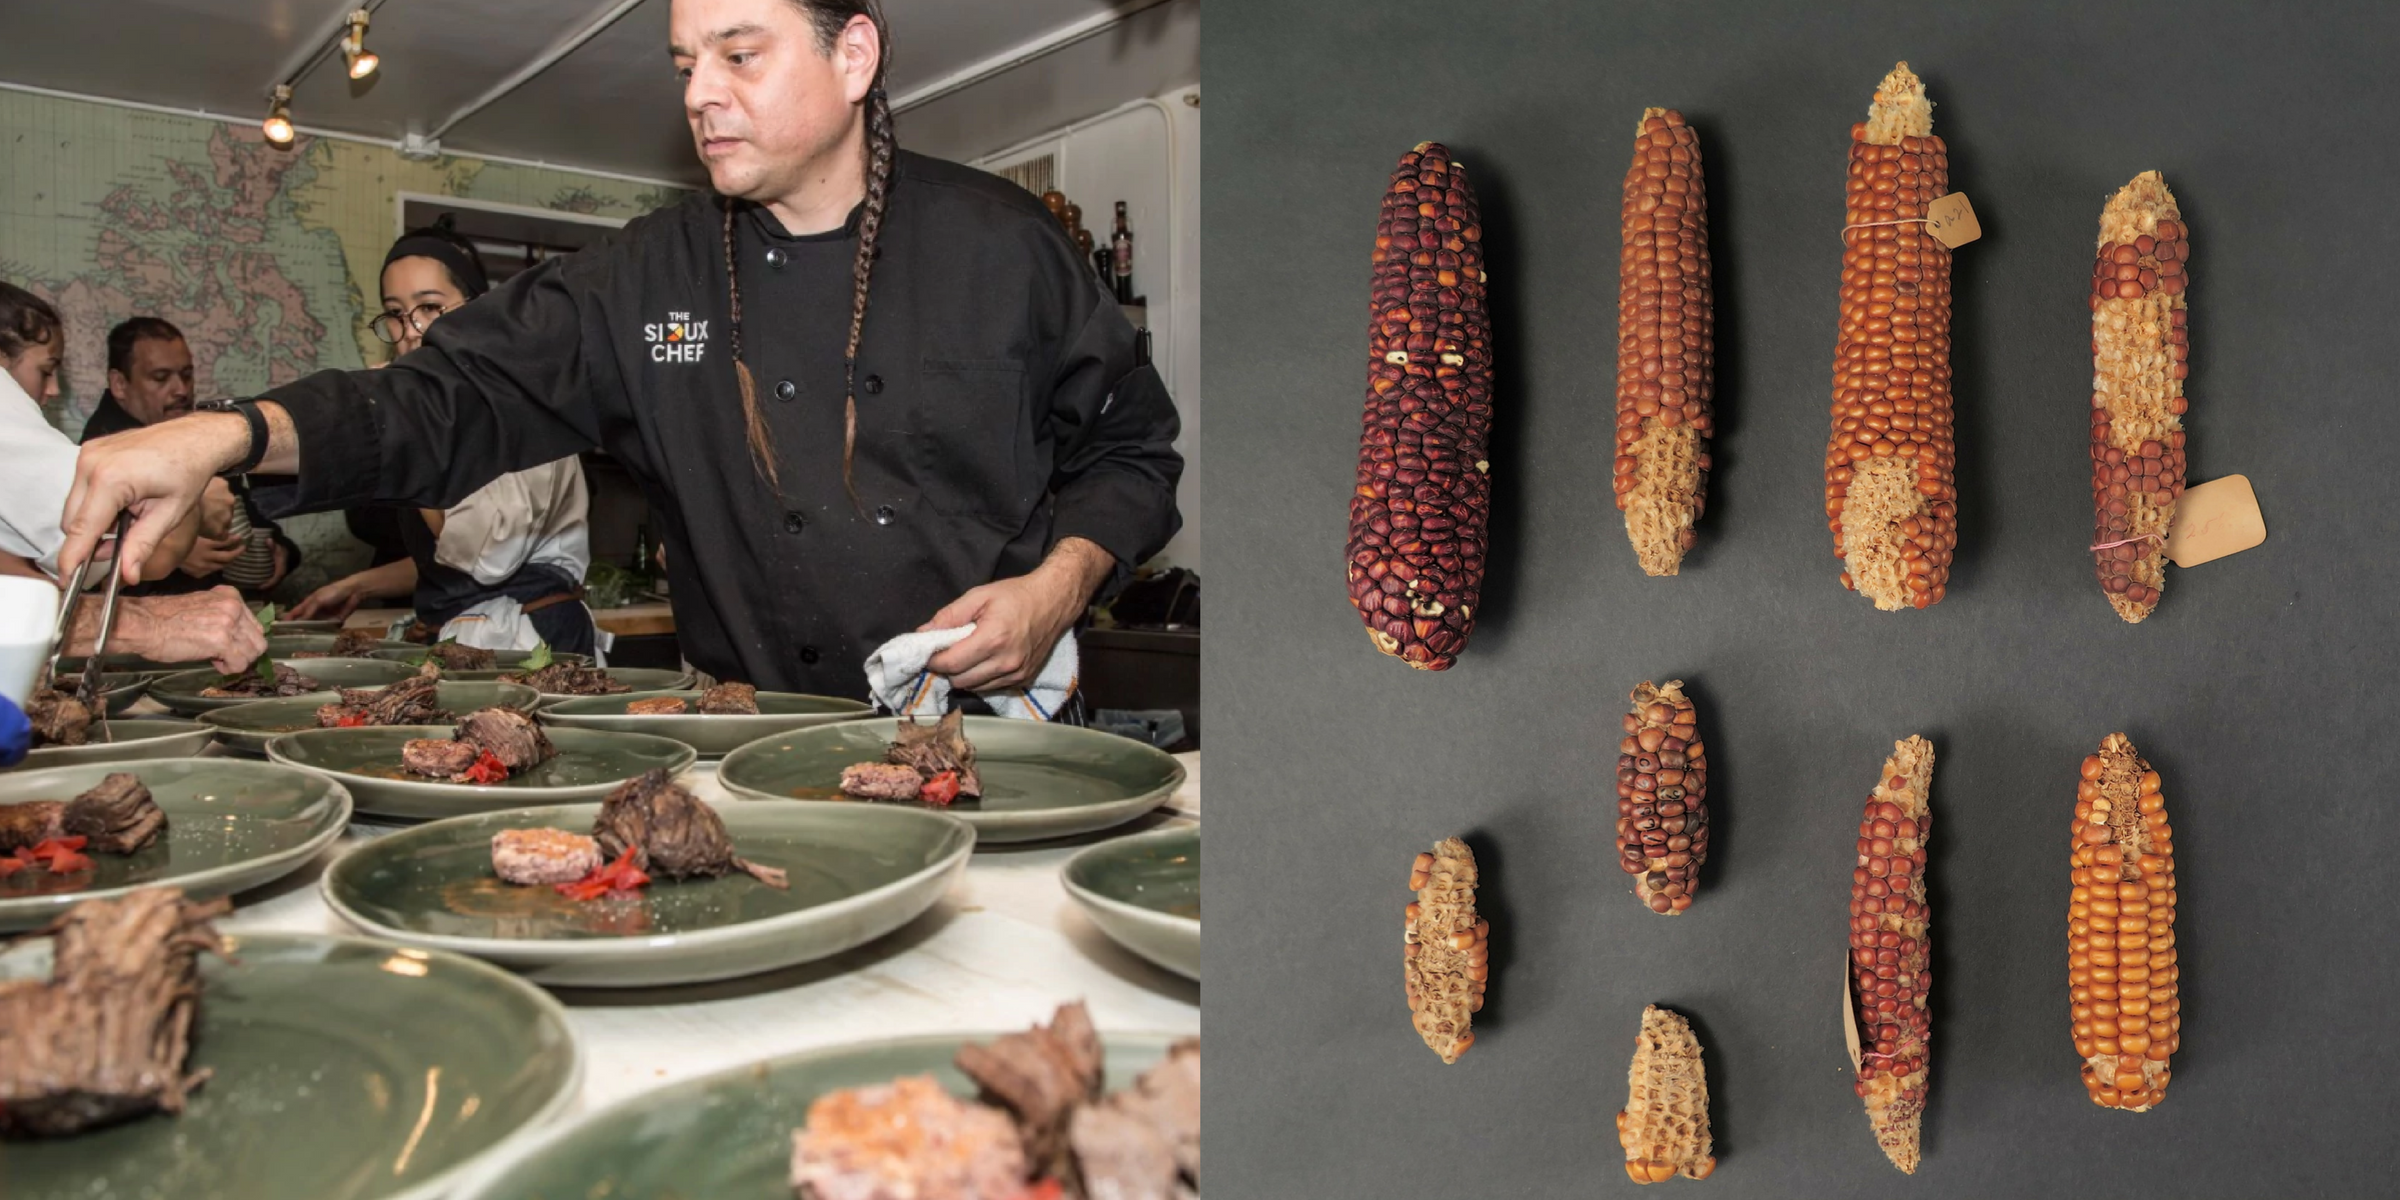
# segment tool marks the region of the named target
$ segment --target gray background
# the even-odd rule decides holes
[[[1721,1165],[1704,1193],[1717,1196],[2390,1195],[2394,1179],[2393,745],[2394,396],[2400,125],[2393,101],[2400,14],[2370,6],[2130,4],[1546,4],[1212,0],[1206,46],[1207,357],[1218,473],[1207,515],[1225,552],[1210,577],[1209,1115],[1212,1195],[1251,1198],[1615,1195],[1630,1192],[1611,1125],[1644,1002],[1690,1014],[1705,1043]],[[1452,672],[1423,676],[1375,653],[1344,596],[1342,553],[1366,369],[1368,263],[1378,198],[1400,153],[1430,137],[1467,162],[1486,217],[1498,358],[1493,567],[1474,639]],[[1962,540],[1947,600],[1930,611],[1883,614],[1841,588],[1820,508],[1848,130],[1896,58],[1927,78],[1954,172],[1987,233],[1958,253],[1955,322]],[[2194,229],[2192,478],[2247,473],[2263,499],[2268,543],[2170,577],[2156,617],[2128,627],[2104,603],[2087,554],[2088,282],[2101,203],[2140,169],[2161,168]],[[1609,494],[1619,190],[1643,106],[1679,107],[1700,130],[1713,215],[1721,417],[1709,511],[1680,578],[1642,577]],[[2164,1105],[2139,1117],[2087,1101],[2069,1035],[2064,954],[2068,830],[2078,761],[2118,728],[2162,771],[2179,851],[2185,1040]],[[1885,1164],[1850,1085],[1837,990],[1855,821],[1895,738],[1933,737],[1934,1061],[1923,1167],[1912,1181]],[[1677,676],[1692,682],[1712,760],[1716,839],[1696,907],[1671,920],[1641,910],[1612,860],[1614,746],[1628,688]],[[1465,832],[1484,866],[1496,972],[1475,1048],[1447,1068],[1411,1032],[1399,972],[1410,855]]]

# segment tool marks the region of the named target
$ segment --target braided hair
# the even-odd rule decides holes
[[[866,16],[877,30],[878,62],[866,99],[866,147],[865,192],[858,228],[858,249],[854,260],[852,313],[844,352],[845,397],[842,472],[844,487],[855,509],[864,512],[853,480],[857,420],[856,369],[880,232],[887,209],[890,181],[897,149],[892,112],[885,85],[891,43],[879,0],[791,0],[802,8],[814,27],[819,53],[831,54],[841,34],[855,17]],[[742,329],[734,200],[725,199],[724,239],[730,295],[731,345],[749,445],[754,461],[771,486],[780,487],[770,433],[757,400],[755,382],[740,354]]]

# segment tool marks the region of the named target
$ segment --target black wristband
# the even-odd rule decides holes
[[[257,402],[248,400],[237,401],[220,399],[201,403],[195,406],[199,410],[235,413],[244,417],[248,425],[251,440],[248,451],[240,463],[221,472],[222,476],[229,478],[245,475],[256,469],[267,453],[270,439],[269,425]]]

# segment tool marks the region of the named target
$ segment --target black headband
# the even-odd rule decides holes
[[[411,257],[427,257],[443,264],[469,300],[475,299],[489,290],[488,278],[482,265],[472,251],[451,240],[428,234],[410,234],[402,237],[392,247],[382,265],[387,268],[396,260]]]

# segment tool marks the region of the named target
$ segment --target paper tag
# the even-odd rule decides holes
[[[1926,208],[1926,229],[1938,240],[1953,249],[1981,238],[1981,229],[1973,208],[1964,193],[1952,192],[1932,201]]]
[[[2187,487],[2177,502],[2168,533],[2165,555],[2179,566],[2188,568],[2257,546],[2266,539],[2266,530],[2254,491],[2246,477],[2236,474]]]
[[[1862,1045],[1858,1029],[1852,981],[1852,970],[1849,956],[1846,952],[1843,958],[1844,980],[1842,1011],[1842,1023],[1849,1056],[1853,1066],[1854,1074],[1862,1068]]]

